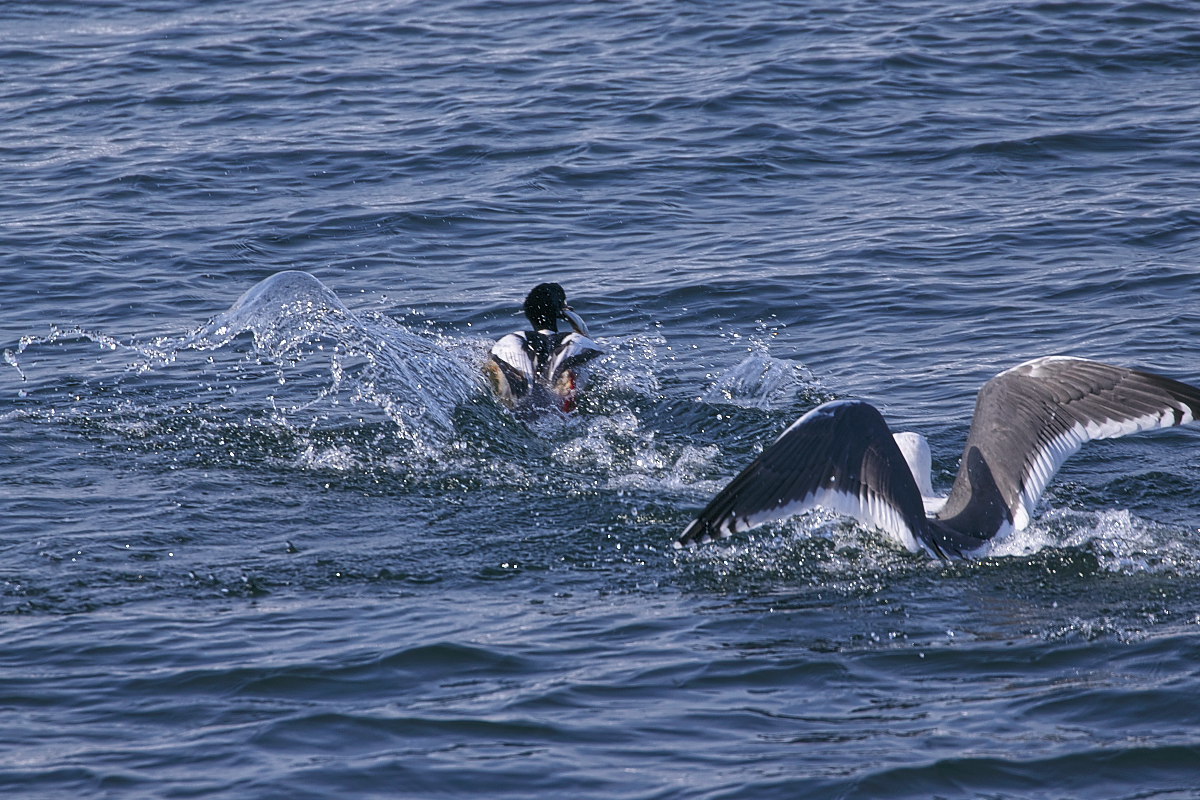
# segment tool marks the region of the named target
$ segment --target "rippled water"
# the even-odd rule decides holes
[[[1152,2],[785,3],[155,2],[9,2],[0,9],[0,145],[7,179],[0,197],[0,688],[0,788],[11,797],[767,797],[1200,798],[1200,431],[1182,428],[1091,444],[1061,471],[1031,528],[978,562],[946,564],[898,550],[882,536],[821,512],[680,554],[669,543],[696,511],[772,437],[817,401],[859,395],[880,405],[894,425],[928,434],[941,487],[954,475],[977,387],[993,373],[1038,354],[1067,353],[1147,368],[1199,384],[1200,9]],[[520,326],[519,300],[541,280],[559,280],[605,350],[577,413],[520,420],[491,400],[478,369],[491,340]]]

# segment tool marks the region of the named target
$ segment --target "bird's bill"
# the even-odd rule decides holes
[[[562,317],[569,322],[571,326],[578,334],[591,338],[586,324],[581,317],[568,307],[564,307],[561,312]]]

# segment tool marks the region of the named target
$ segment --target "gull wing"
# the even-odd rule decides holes
[[[727,537],[769,521],[779,520],[818,506],[846,514],[895,536],[912,551],[924,542],[941,555],[929,535],[922,499],[911,471],[880,412],[862,400],[840,400],[819,405],[792,424],[717,495],[679,536],[676,547]]]
[[[1200,389],[1159,375],[1077,358],[1053,356],[1027,361],[992,378],[981,388],[959,470],[945,506],[937,515],[938,526],[988,539],[1027,526],[1037,501],[1061,465],[1087,441],[1187,423],[1200,416]]]

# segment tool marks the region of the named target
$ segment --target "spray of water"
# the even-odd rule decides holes
[[[349,310],[332,291],[307,272],[291,271],[274,274],[250,289],[227,310],[177,343],[179,347],[204,351],[224,347],[241,334],[250,333],[258,356],[281,366],[299,364],[315,350],[328,353],[330,383],[320,392],[324,398],[346,392],[353,402],[365,402],[382,409],[407,439],[424,444],[443,442],[454,432],[453,410],[481,390],[482,383],[466,364],[427,339],[411,333],[386,318],[365,318]],[[281,369],[280,382],[286,380]]]

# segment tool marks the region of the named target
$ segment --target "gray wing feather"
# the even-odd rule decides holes
[[[990,538],[1011,528],[1026,528],[1038,499],[1063,462],[1089,440],[1127,435],[1139,431],[1182,424],[1200,417],[1200,389],[1162,376],[1083,359],[1053,356],[1025,362],[994,377],[981,388],[959,471],[945,506],[937,519],[948,528]]]

